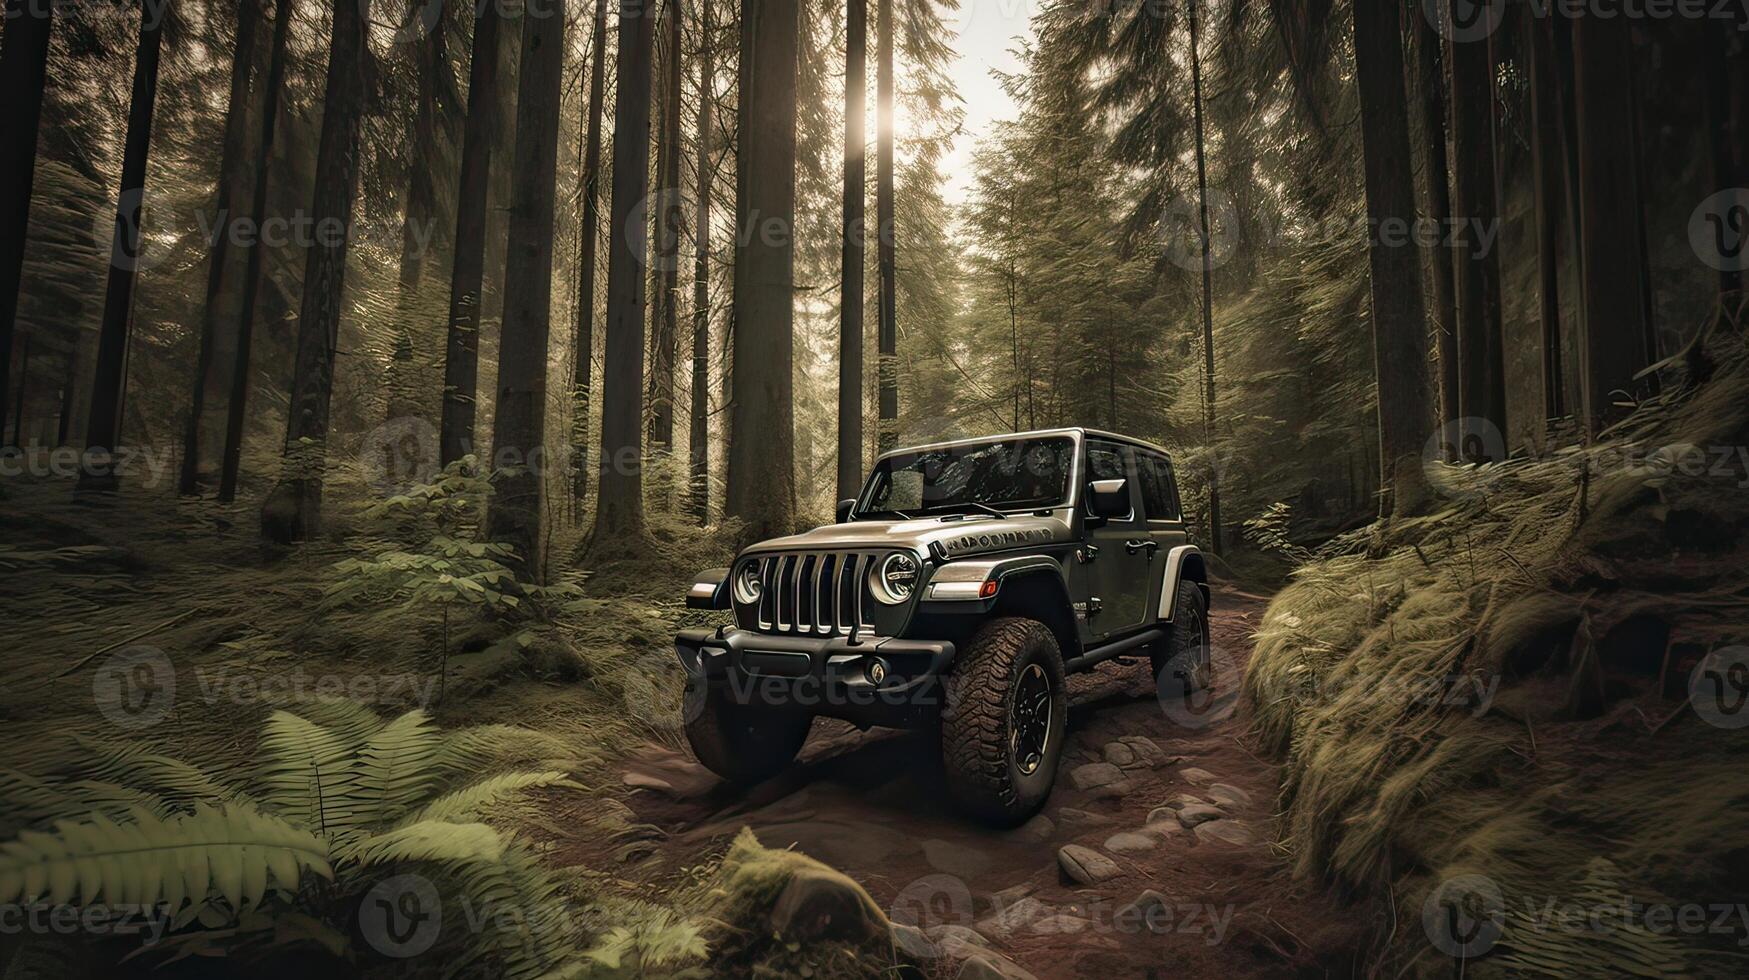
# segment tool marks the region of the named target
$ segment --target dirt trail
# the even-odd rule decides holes
[[[1145,664],[1111,664],[1072,680],[1069,746],[1045,818],[1018,830],[996,833],[950,811],[923,738],[819,724],[798,767],[742,795],[726,788],[683,753],[650,744],[625,762],[626,805],[666,835],[616,873],[623,879],[653,882],[696,861],[712,842],[750,826],[766,846],[796,848],[851,875],[899,922],[973,927],[996,949],[1039,977],[1258,976],[1348,975],[1367,923],[1361,909],[1343,909],[1321,890],[1290,881],[1271,843],[1277,768],[1251,755],[1243,736],[1248,721],[1236,702],[1238,680],[1264,600],[1218,593],[1212,635],[1218,674],[1212,698],[1197,711],[1157,700]],[[1058,866],[1057,849],[1075,843],[1114,860],[1115,875],[1085,886],[1068,881]],[[1160,812],[1181,793],[1216,803],[1216,811]],[[1150,920],[1122,910],[1149,889],[1164,901]],[[1215,821],[1191,830],[1198,818],[1214,816]],[[1109,760],[1120,767],[1082,769]]]

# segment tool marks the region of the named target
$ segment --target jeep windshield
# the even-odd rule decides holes
[[[997,513],[1038,510],[1068,505],[1075,447],[1073,438],[1058,435],[955,445],[884,457],[878,462],[854,515],[859,518],[901,518],[948,513]]]

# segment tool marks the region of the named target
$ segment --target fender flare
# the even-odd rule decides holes
[[[1206,565],[1200,549],[1192,544],[1173,548],[1167,555],[1161,593],[1158,604],[1157,619],[1162,622],[1171,623],[1176,615],[1176,598],[1180,582],[1186,578],[1197,583],[1204,593],[1205,607],[1210,597]]]

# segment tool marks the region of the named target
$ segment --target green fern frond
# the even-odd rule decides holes
[[[434,764],[446,779],[476,775],[482,771],[510,766],[530,766],[555,767],[554,763],[580,762],[575,745],[548,733],[510,725],[481,725],[453,732],[447,738]]]
[[[261,764],[257,778],[262,804],[294,823],[321,831],[326,831],[325,802],[345,794],[349,761],[361,745],[356,739],[285,711],[275,711],[267,720],[259,748]]]
[[[319,697],[299,704],[299,712],[302,717],[329,730],[349,742],[360,743],[369,738],[384,727],[386,721],[369,706],[345,697]]]
[[[498,862],[504,857],[505,841],[498,831],[483,823],[454,823],[439,821],[422,821],[378,834],[354,839],[341,845],[337,857],[366,866],[407,862],[429,861],[449,865]]]
[[[508,773],[493,776],[435,799],[411,816],[405,818],[404,823],[429,820],[454,821],[476,816],[482,811],[495,804],[531,789],[553,786],[581,789],[580,785],[570,780],[565,773],[557,771]]]
[[[22,830],[46,827],[60,821],[85,819],[96,815],[118,820],[136,810],[142,810],[160,817],[170,816],[177,809],[154,794],[126,786],[92,780],[66,780],[51,776],[39,776],[11,769],[0,769],[0,830],[9,836]]]
[[[100,783],[125,784],[135,789],[151,792],[176,809],[192,811],[196,805],[239,801],[242,796],[236,789],[216,780],[200,767],[155,752],[146,744],[124,744],[80,737],[77,742],[89,759],[81,768],[81,775]]]
[[[271,884],[281,889],[295,890],[304,870],[332,878],[327,845],[315,836],[246,806],[216,808],[201,805],[194,812],[165,819],[140,810],[120,822],[101,817],[82,822],[62,821],[50,832],[25,831],[15,840],[0,844],[0,902],[89,903],[101,897],[112,904],[166,904],[173,913],[189,901],[203,902],[214,890],[235,909],[255,908]]]
[[[442,735],[425,712],[416,709],[395,719],[370,736],[355,757],[347,760],[344,783],[331,793],[323,792],[324,825],[335,834],[365,831],[390,824],[425,801],[435,789],[438,774],[433,764],[443,744]]]

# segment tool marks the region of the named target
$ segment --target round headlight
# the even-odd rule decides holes
[[[871,585],[873,594],[879,601],[891,605],[901,604],[910,600],[916,587],[920,572],[920,564],[913,555],[901,552],[892,554],[878,565]]]
[[[740,564],[732,579],[732,589],[734,598],[740,605],[753,605],[758,603],[762,594],[761,563],[757,558]]]

